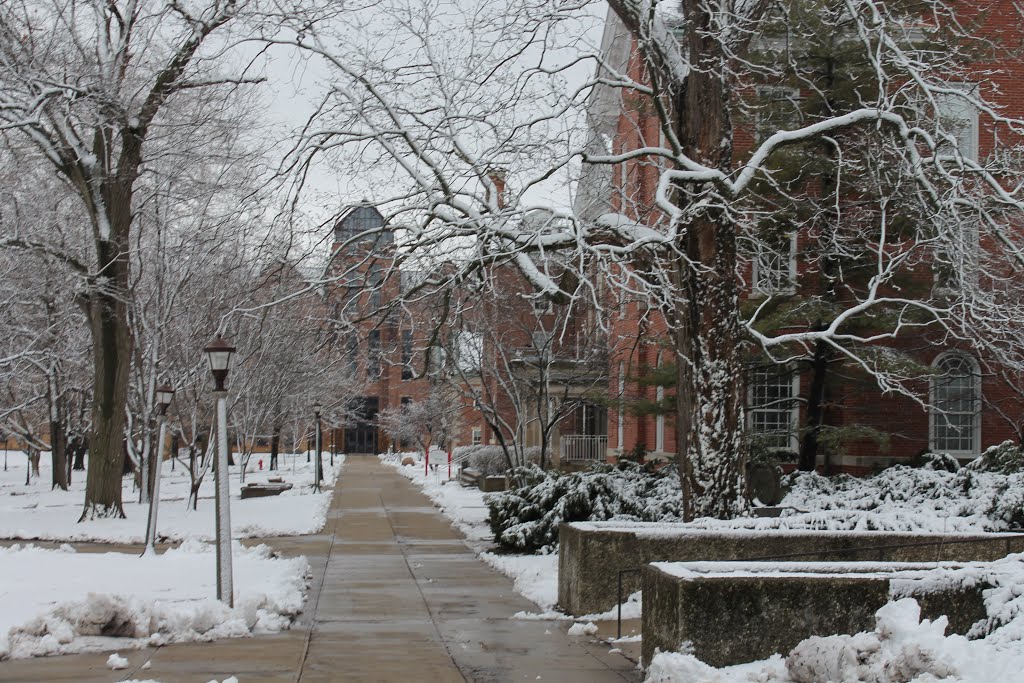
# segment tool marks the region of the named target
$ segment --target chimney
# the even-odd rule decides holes
[[[506,196],[507,170],[500,168],[492,168],[487,171],[487,175],[490,182],[486,190],[485,198],[489,204],[495,192],[497,195],[497,209],[503,209],[506,205]]]

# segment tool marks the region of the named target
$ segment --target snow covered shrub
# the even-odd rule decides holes
[[[453,451],[453,458],[468,454],[467,466],[479,472],[485,476],[501,475],[508,471],[508,460],[502,447],[498,445],[488,445],[479,444],[459,447]],[[526,463],[537,464],[540,460],[540,447],[528,447],[524,452]],[[512,455],[515,459],[515,451],[513,450]]]
[[[487,499],[490,525],[498,544],[520,552],[551,551],[558,543],[558,524],[565,522],[619,519],[641,521],[678,521],[682,516],[679,480],[674,468],[652,471],[633,462],[623,462],[616,465],[599,464],[584,472],[568,473],[545,471],[533,465],[513,470],[514,477],[525,485],[512,490],[491,495]]]
[[[468,461],[470,466],[485,476],[492,476],[502,474],[508,470],[508,460],[501,446],[493,445],[478,446],[476,450],[471,454]]]
[[[1024,452],[1020,446],[1010,441],[1006,441],[1001,444],[989,448],[978,458],[967,465],[970,469],[981,472],[989,472],[1005,474],[1013,474],[1021,472],[1024,467]]]
[[[926,453],[921,456],[923,463],[922,468],[927,470],[936,471],[955,472],[960,469],[959,461],[954,457],[945,453]]]
[[[813,473],[792,473],[783,482],[791,488],[782,504],[808,513],[784,517],[787,528],[801,528],[952,532],[957,531],[1003,531],[1024,526],[1024,470],[1006,474],[988,468],[1012,468],[1012,458],[1000,446],[987,452],[979,461],[989,457],[989,463],[976,462],[952,472],[940,460],[933,467],[913,468],[898,464],[866,479],[843,475],[826,477]]]

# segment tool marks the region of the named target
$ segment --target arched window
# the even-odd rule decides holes
[[[930,393],[931,404],[930,417],[930,447],[932,451],[964,456],[973,456],[979,452],[981,443],[980,417],[981,391],[980,372],[976,363],[968,356],[958,353],[949,353],[939,357],[934,364],[936,372],[931,380]]]

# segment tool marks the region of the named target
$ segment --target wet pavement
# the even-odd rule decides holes
[[[313,578],[306,609],[291,630],[283,634],[119,652],[130,660],[129,669],[113,672],[104,665],[109,652],[0,662],[0,681],[105,682],[148,678],[166,683],[205,683],[235,675],[241,683],[268,681],[318,682],[337,681],[554,681],[570,683],[641,680],[634,663],[590,639],[568,637],[566,622],[511,620],[516,611],[536,611],[536,606],[514,592],[511,580],[482,563],[450,524],[409,481],[373,457],[349,457],[342,472],[322,534],[266,541],[283,555],[307,555]]]

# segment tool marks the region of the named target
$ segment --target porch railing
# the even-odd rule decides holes
[[[560,454],[562,462],[573,461],[605,460],[607,451],[608,435],[562,435],[560,441]]]

